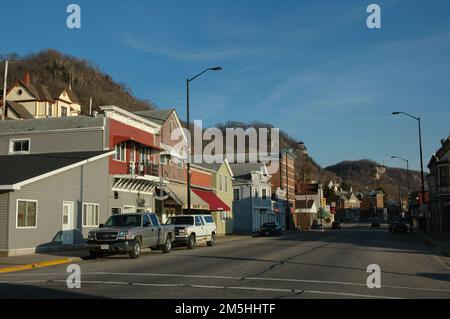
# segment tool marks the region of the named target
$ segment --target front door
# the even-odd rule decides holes
[[[73,202],[63,202],[62,219],[62,244],[65,245],[73,245],[74,239],[73,218],[74,205]]]

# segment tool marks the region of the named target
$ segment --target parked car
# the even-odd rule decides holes
[[[341,229],[342,227],[341,228],[341,223],[338,221],[334,221],[333,223],[332,221],[331,228],[332,229]]]
[[[322,230],[324,229],[324,225],[322,224],[313,224],[311,228],[313,229]]]
[[[207,246],[214,246],[216,234],[217,231],[215,221],[211,215],[181,215],[179,216],[173,216],[169,218],[166,224],[174,226],[175,232],[175,239],[173,244],[177,246],[185,246],[189,249],[193,249],[199,242],[206,242]]]
[[[270,235],[281,236],[282,234],[282,228],[278,223],[274,222],[266,222],[268,223],[264,223],[260,228],[258,232],[259,234],[259,236],[266,236]]]
[[[393,233],[403,232],[408,233],[410,230],[410,226],[408,222],[404,221],[401,221],[394,224],[392,230]]]
[[[105,254],[124,254],[128,253],[129,257],[134,259],[140,256],[142,248],[147,248],[160,249],[165,253],[170,252],[175,233],[175,228],[171,225],[161,225],[157,216],[153,213],[128,213],[126,214],[114,215],[108,218],[105,224],[100,224],[99,228],[91,230],[88,235],[87,248],[92,257],[101,257]]]

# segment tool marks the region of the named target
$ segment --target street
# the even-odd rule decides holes
[[[362,224],[345,224],[342,230],[287,233],[280,237],[246,237],[218,242],[213,248],[200,245],[195,249],[176,248],[168,255],[158,251],[146,252],[138,260],[131,260],[124,256],[114,256],[102,259],[83,261],[79,263],[81,270],[81,289],[69,289],[66,285],[66,265],[0,275],[0,298],[177,298],[240,298],[443,298],[450,298],[450,268],[445,257],[440,257],[415,234],[390,234],[384,225],[378,230]],[[378,264],[381,268],[381,289],[369,289],[365,283],[369,275],[366,271],[369,264]]]

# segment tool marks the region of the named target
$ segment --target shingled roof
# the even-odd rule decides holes
[[[55,100],[59,98],[63,91],[66,91],[70,100],[74,103],[80,104],[76,95],[73,91],[66,87],[58,86],[49,86],[38,84],[40,85],[34,85],[30,83],[27,83],[22,80],[19,80],[18,83],[23,86],[37,99],[41,101],[46,101],[55,102]]]
[[[151,121],[160,125],[164,124],[167,119],[170,115],[175,109],[171,108],[171,109],[154,110],[146,111],[140,111],[132,112],[135,114],[145,118]]]
[[[34,131],[55,130],[78,128],[101,127],[104,125],[103,121],[103,117],[93,117],[85,116],[79,115],[81,116],[66,117],[50,118],[34,119],[29,119],[17,121],[0,121],[0,133],[30,132]]]
[[[33,116],[23,105],[13,101],[8,100],[6,101],[7,107],[7,111],[8,109],[8,107],[13,110],[16,115],[22,119],[31,119],[35,118]]]
[[[44,154],[20,155],[4,155],[0,156],[0,167],[1,171],[0,178],[0,188],[9,189],[19,186],[24,183],[34,181],[38,178],[44,175],[52,172],[56,173],[65,168],[67,169],[71,168],[73,164],[82,164],[89,160],[99,159],[112,153],[111,151],[91,151],[89,152],[50,153]]]

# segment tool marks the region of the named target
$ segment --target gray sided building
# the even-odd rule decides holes
[[[2,172],[0,176],[0,255],[18,255],[44,251],[71,246],[83,245],[89,230],[97,226],[108,214],[108,158],[112,153],[108,151],[92,151],[88,152],[52,153],[29,155],[0,155],[0,165]]]
[[[275,221],[284,226],[284,212],[275,213],[273,210],[273,204],[271,198],[271,185],[270,180],[271,176],[267,172],[267,170],[263,164],[259,163],[245,163],[241,164],[238,163],[234,164],[229,164],[234,175],[233,186],[233,203],[234,231],[237,233],[249,233],[257,231],[263,223]]]

